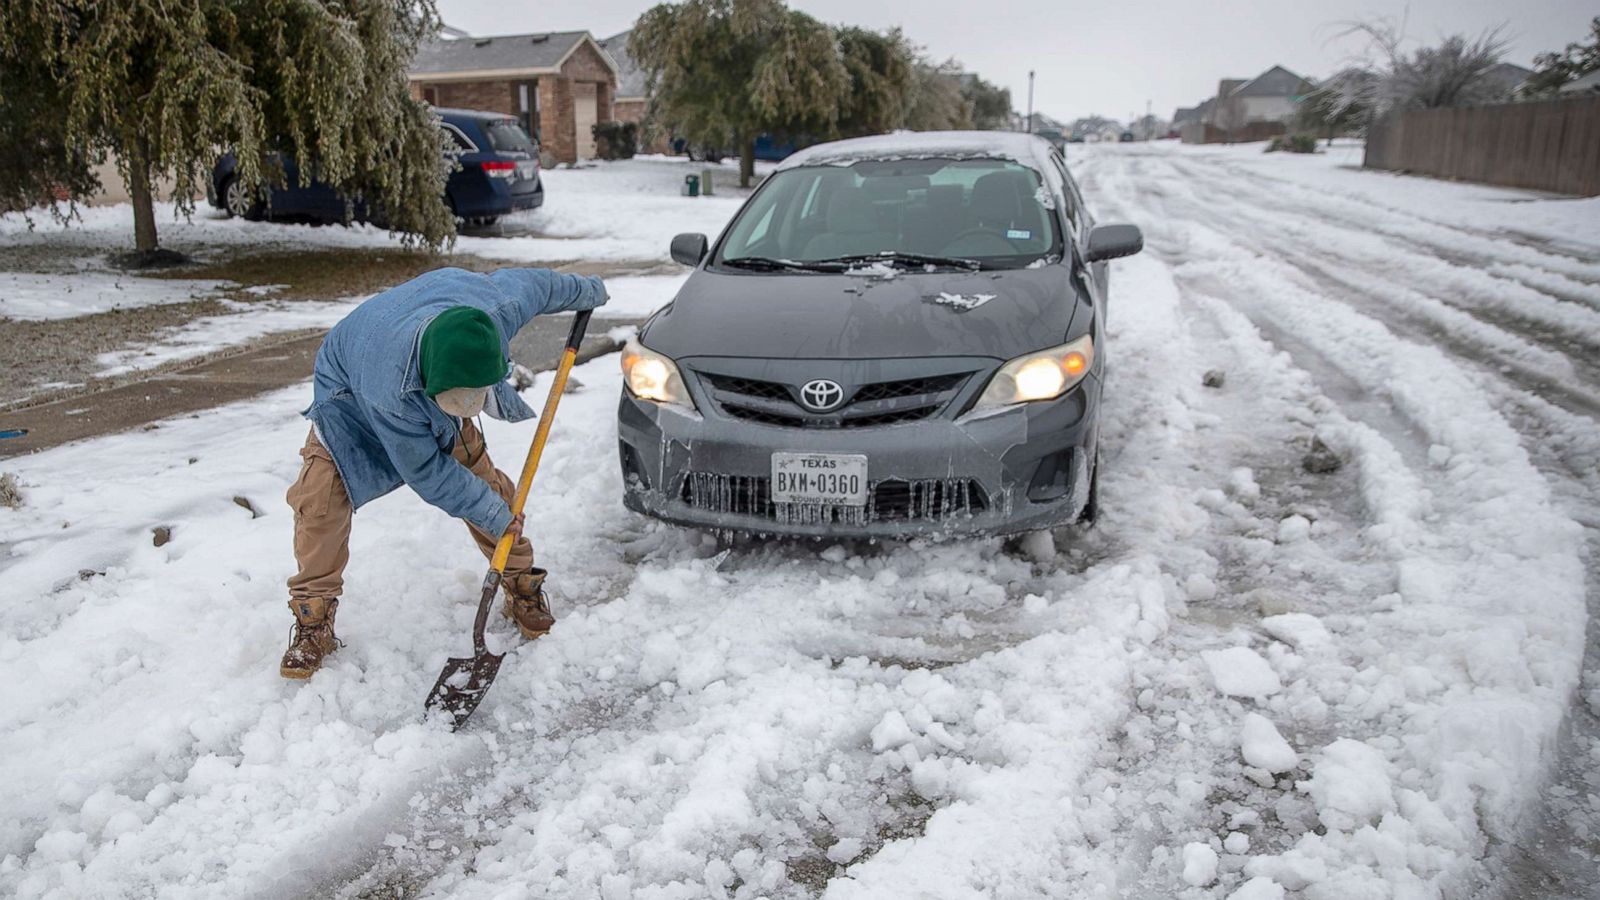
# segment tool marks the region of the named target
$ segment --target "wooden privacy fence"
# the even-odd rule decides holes
[[[1582,98],[1464,107],[1395,111],[1382,116],[1369,127],[1363,166],[1461,180],[1587,196],[1600,195],[1600,98]]]

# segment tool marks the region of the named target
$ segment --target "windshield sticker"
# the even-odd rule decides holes
[[[1006,233],[1006,238],[1014,240],[1026,240],[1031,238],[1032,230],[1014,229],[1008,229]]]
[[[996,294],[954,294],[946,292],[941,292],[936,295],[927,295],[922,299],[926,302],[951,308],[958,312],[966,312],[978,308],[996,297]]]

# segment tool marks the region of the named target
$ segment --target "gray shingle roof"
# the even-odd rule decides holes
[[[642,70],[628,53],[627,42],[631,33],[631,29],[598,41],[599,45],[611,56],[618,68],[617,99],[646,98],[646,73]]]
[[[1309,80],[1280,66],[1273,67],[1241,85],[1229,94],[1230,97],[1239,97],[1300,96],[1310,91],[1313,85]]]
[[[411,68],[412,75],[444,74],[460,72],[498,70],[555,69],[561,61],[589,32],[573,31],[452,39],[432,38],[420,46]]]

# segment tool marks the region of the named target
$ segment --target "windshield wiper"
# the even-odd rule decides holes
[[[899,251],[888,251],[878,253],[849,255],[832,258],[823,262],[847,264],[851,265],[863,263],[881,262],[906,266],[930,266],[968,269],[974,271],[981,270],[984,266],[980,261],[968,258],[932,255]]]
[[[838,271],[843,267],[832,261],[820,262],[783,260],[757,256],[745,256],[721,259],[721,264],[732,267],[761,271],[824,271],[829,272]]]

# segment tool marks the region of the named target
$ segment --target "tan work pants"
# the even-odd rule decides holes
[[[344,569],[348,561],[353,509],[332,458],[312,429],[300,454],[304,461],[298,476],[285,496],[294,513],[294,549],[299,571],[287,581],[291,599],[338,598],[342,591]],[[516,485],[491,463],[482,434],[470,420],[463,422],[462,437],[456,443],[451,455],[480,479],[486,480],[500,497],[510,504]],[[530,542],[522,536],[512,548],[505,570],[507,576],[528,571],[533,566],[533,553]],[[492,557],[499,538],[469,523],[469,531],[486,559]]]

